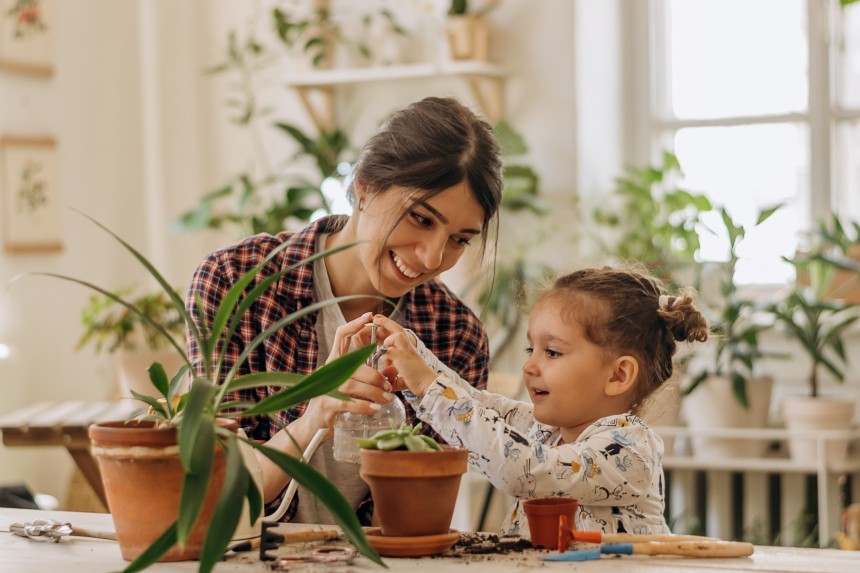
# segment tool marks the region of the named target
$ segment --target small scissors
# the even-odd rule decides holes
[[[63,536],[80,536],[116,540],[116,535],[112,532],[103,532],[91,531],[80,528],[73,528],[71,524],[67,522],[61,522],[50,519],[38,519],[31,522],[19,523],[12,523],[10,526],[10,532],[15,535],[28,538],[49,540],[58,544]]]
[[[282,555],[277,557],[271,564],[272,570],[288,570],[291,565],[299,563],[331,563],[342,562],[348,565],[352,563],[356,554],[356,550],[351,547],[321,547],[310,552],[291,555]]]

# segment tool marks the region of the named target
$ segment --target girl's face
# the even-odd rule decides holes
[[[529,355],[523,367],[524,381],[534,405],[534,415],[536,420],[544,424],[559,427],[565,443],[574,441],[587,426],[604,415],[604,405],[607,399],[604,393],[605,385],[613,375],[614,361],[608,359],[603,349],[588,340],[580,323],[564,319],[568,314],[560,310],[557,303],[540,301],[530,316],[528,329]]]
[[[464,181],[427,199],[415,200],[409,191],[395,188],[380,194],[366,196],[356,195],[364,204],[363,210],[354,212],[359,216],[356,240],[368,242],[359,246],[361,262],[369,277],[375,291],[387,297],[397,298],[454,266],[470,243],[478,242],[483,222],[483,211]],[[385,235],[405,209],[405,213],[389,236]]]

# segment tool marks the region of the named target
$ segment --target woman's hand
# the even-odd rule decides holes
[[[381,373],[366,365],[362,365],[337,390],[353,399],[348,401],[325,395],[318,396],[310,400],[302,417],[303,423],[315,429],[332,427],[336,415],[341,412],[350,412],[365,415],[372,415],[381,409],[381,405],[391,401],[395,397],[390,393],[392,386]],[[366,345],[370,340],[369,328],[365,326],[370,318],[370,312],[365,314],[337,329],[330,354],[327,363],[350,351]]]

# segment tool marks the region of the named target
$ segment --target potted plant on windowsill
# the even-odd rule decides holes
[[[199,572],[209,572],[222,557],[237,528],[246,503],[250,522],[262,513],[262,496],[254,478],[256,458],[247,448],[255,448],[325,503],[348,538],[362,554],[382,565],[377,552],[370,545],[352,509],[337,489],[324,477],[302,461],[248,439],[234,431],[241,417],[264,415],[285,409],[318,395],[335,391],[373,351],[370,346],[346,355],[305,376],[275,371],[238,376],[237,371],[249,353],[276,331],[305,314],[315,312],[324,305],[356,297],[342,297],[308,307],[282,318],[257,336],[229,373],[221,373],[221,357],[243,314],[256,298],[292,267],[257,282],[258,271],[289,243],[279,246],[264,261],[240,278],[225,296],[212,323],[198,329],[181,298],[144,256],[104,226],[91,219],[129,251],[162,287],[200,347],[205,376],[194,376],[188,393],[180,392],[188,363],[170,380],[161,365],[155,362],[148,370],[156,394],[133,394],[146,405],[137,412],[135,420],[94,425],[90,428],[94,454],[99,460],[109,504],[123,557],[132,561],[124,571],[139,571],[161,559],[170,560],[199,558]],[[48,276],[80,284],[96,291],[133,312],[170,340],[167,329],[119,296],[87,281],[56,273],[38,272],[27,274]],[[228,403],[223,400],[229,391],[263,385],[284,387],[282,391],[256,403]],[[123,499],[114,487],[145,473],[148,466],[153,471],[141,490],[132,493],[132,501]],[[157,523],[146,525],[160,505],[166,512]],[[296,264],[305,264],[343,248],[321,252]],[[171,339],[172,346],[185,358],[185,347]],[[113,470],[124,467],[125,473],[115,476]],[[134,537],[143,532],[146,536],[141,540]]]
[[[740,297],[734,275],[739,261],[738,249],[749,229],[733,220],[725,208],[720,208],[720,218],[728,243],[729,258],[722,269],[719,292],[710,308],[717,313],[710,318],[715,332],[712,362],[692,377],[682,393],[687,425],[692,429],[731,428],[761,428],[767,425],[773,382],[772,377],[756,375],[755,362],[766,355],[759,349],[759,333],[772,325],[755,320],[756,304]],[[699,436],[692,438],[693,454],[711,457],[758,457],[764,453],[767,444],[765,440],[721,438]],[[759,212],[753,227],[761,225],[779,209],[779,205]]]
[[[783,415],[787,429],[812,431],[849,429],[852,424],[855,406],[854,400],[821,394],[819,374],[823,371],[829,373],[832,379],[841,384],[845,378],[844,367],[848,365],[843,336],[860,317],[858,305],[832,297],[832,282],[835,272],[840,266],[850,268],[840,247],[827,233],[818,233],[811,247],[805,252],[784,260],[795,266],[802,281],[797,282],[784,300],[767,308],[790,341],[795,340],[809,360],[809,370],[806,379],[808,393],[804,396],[790,396],[783,400]],[[789,439],[789,450],[792,458],[800,462],[812,463],[818,460],[818,442],[816,438],[793,437]],[[828,462],[837,464],[845,460],[848,440],[828,440],[825,452]]]
[[[92,295],[80,313],[84,331],[77,343],[76,350],[92,347],[97,353],[106,352],[115,355],[120,397],[132,397],[131,390],[146,393],[152,386],[145,369],[154,362],[162,364],[168,376],[172,377],[180,368],[185,360],[172,349],[172,343],[184,340],[185,326],[182,317],[166,294],[159,290],[135,295],[133,286],[113,292],[115,296],[127,301],[141,313],[133,312],[107,295],[97,294]],[[153,322],[163,326],[170,338],[164,336],[140,315],[148,317]]]

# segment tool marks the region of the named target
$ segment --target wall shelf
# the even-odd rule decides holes
[[[459,61],[438,63],[424,63],[378,67],[318,70],[292,75],[286,79],[286,85],[296,90],[308,114],[320,130],[331,130],[337,125],[334,110],[334,94],[337,87],[380,82],[402,81],[443,77],[461,77],[465,79],[489,121],[495,123],[503,117],[504,103],[503,93],[505,72],[499,65],[479,61]]]

